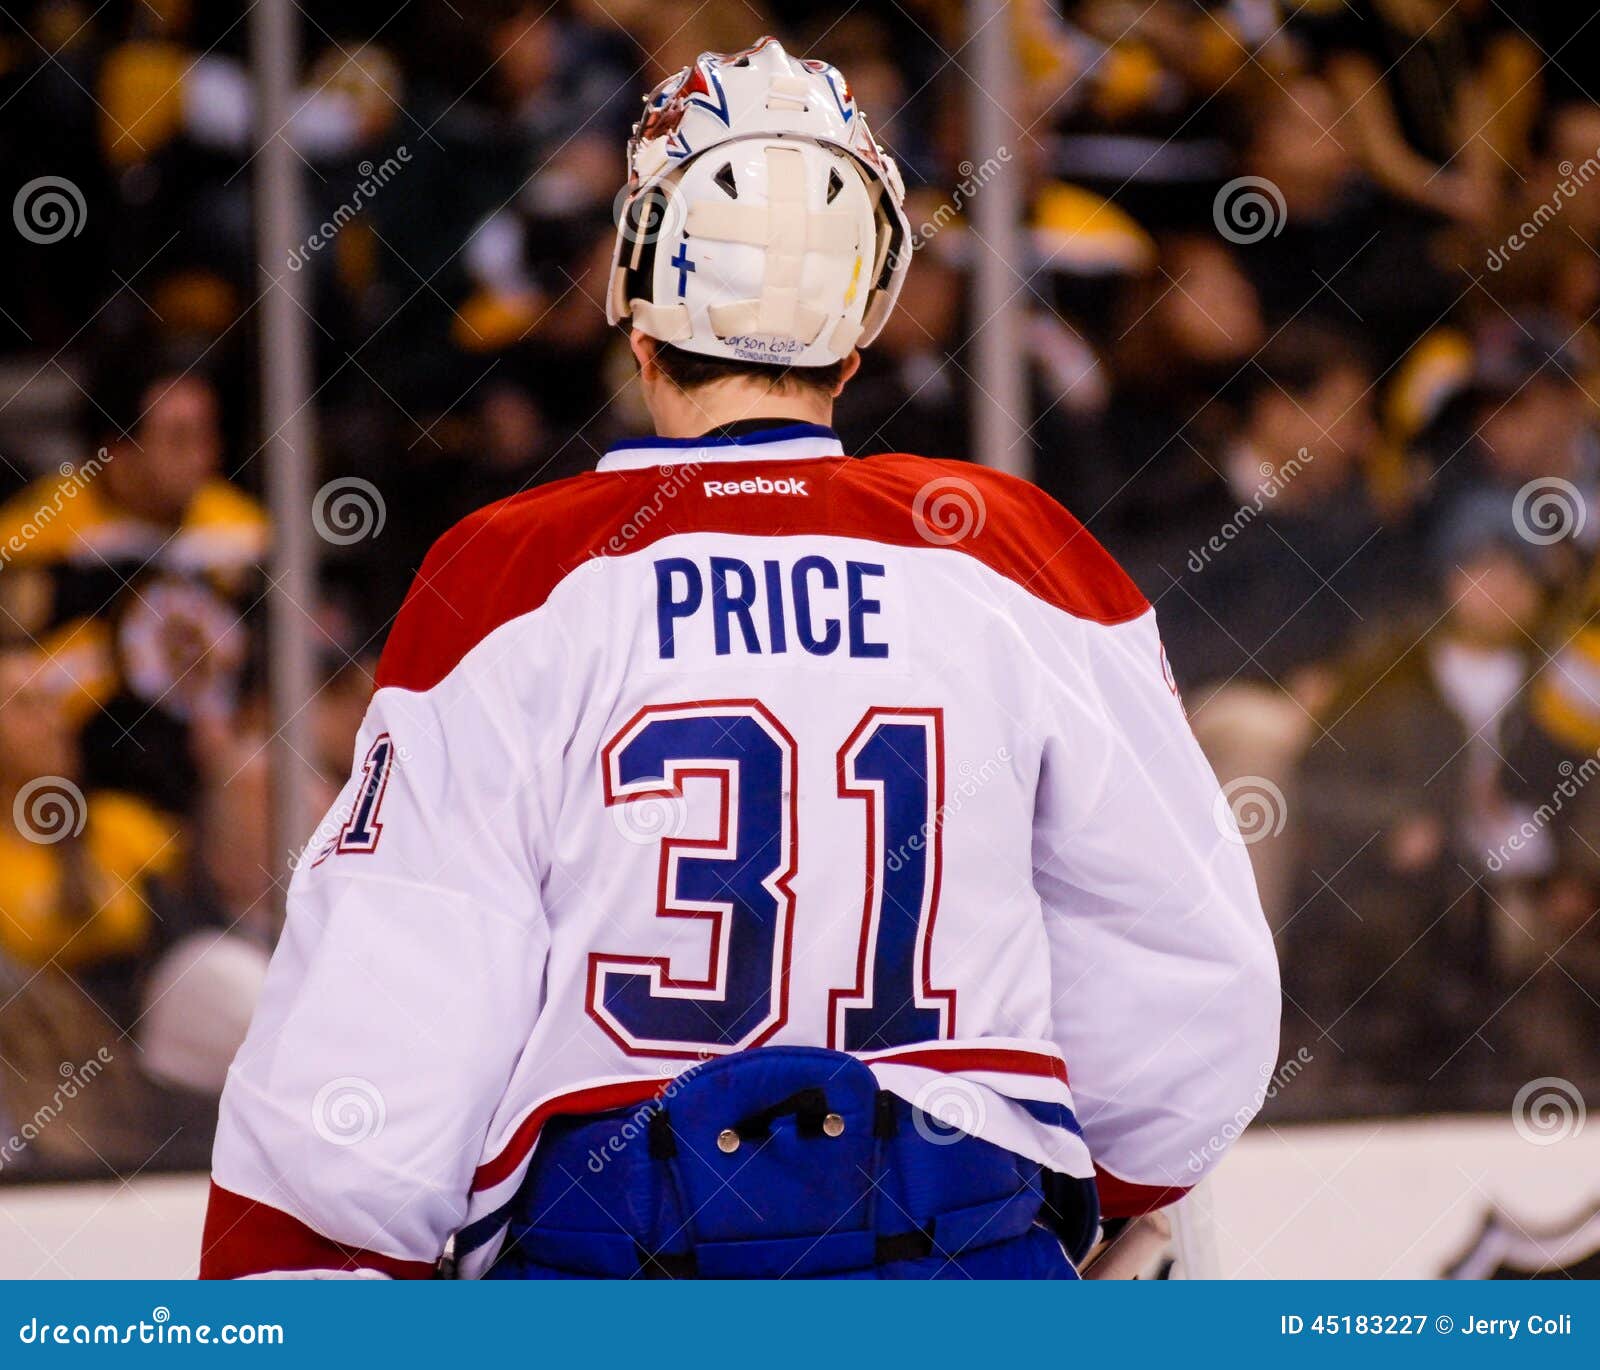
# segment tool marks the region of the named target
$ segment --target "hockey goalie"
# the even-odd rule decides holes
[[[707,54],[652,93],[635,130],[607,309],[629,332],[654,433],[611,447],[593,471],[487,507],[443,536],[426,559],[389,637],[347,788],[293,880],[287,926],[223,1099],[201,1273],[432,1277],[448,1250],[462,1277],[1071,1278],[1106,1220],[1155,1211],[1201,1179],[1254,1109],[1277,1050],[1278,973],[1243,844],[1182,712],[1149,603],[1079,522],[1029,484],[980,468],[897,453],[850,457],[830,426],[834,402],[895,305],[911,256],[901,180],[834,67],[793,58],[770,38],[737,55]]]

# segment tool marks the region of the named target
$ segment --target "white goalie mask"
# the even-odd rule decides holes
[[[829,365],[875,339],[898,296],[910,258],[902,181],[893,161],[876,142],[838,70],[822,62],[795,60],[771,37],[742,53],[705,54],[651,93],[629,145],[629,182],[618,198],[619,231],[609,284],[607,314],[613,324],[625,319],[652,338],[697,354],[747,362],[806,367]]]

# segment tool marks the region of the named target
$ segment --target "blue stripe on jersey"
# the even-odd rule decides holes
[[[1072,1111],[1065,1105],[1058,1102],[1048,1102],[1033,1100],[1012,1098],[1011,1102],[1015,1103],[1037,1120],[1047,1125],[1063,1129],[1077,1136],[1082,1137],[1081,1128]]]
[[[672,438],[649,436],[620,440],[607,447],[607,453],[624,450],[655,449],[677,450],[715,446],[751,446],[803,438],[839,439],[837,433],[830,426],[801,422],[761,429],[755,432],[733,435],[720,435],[714,432],[694,437]]]

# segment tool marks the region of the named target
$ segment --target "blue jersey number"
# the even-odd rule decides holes
[[[789,884],[796,868],[796,743],[786,729],[759,703],[747,700],[656,706],[641,711],[603,750],[604,796],[625,838],[660,843],[657,916],[706,920],[710,938],[707,974],[698,979],[675,976],[669,958],[596,952],[589,957],[588,1009],[592,1016],[630,1054],[668,1056],[719,1054],[761,1044],[785,1023],[795,908]],[[871,709],[838,752],[839,795],[866,801],[867,863],[856,984],[829,993],[829,1041],[836,1049],[867,1051],[953,1036],[955,993],[930,987],[930,943],[938,903],[943,799],[943,726],[938,710]],[[713,778],[721,785],[722,816],[716,837],[685,839],[683,780]]]
[[[938,900],[941,865],[943,801],[943,725],[940,711],[875,709],[868,712],[838,755],[840,796],[863,799],[867,807],[866,889],[855,988],[830,994],[830,1046],[849,1051],[869,1051],[951,1036],[955,993],[931,988],[928,957]]]
[[[350,817],[343,827],[336,842],[336,850],[340,853],[369,853],[376,850],[383,828],[377,817],[387,786],[394,758],[394,745],[389,733],[382,733],[371,745],[363,762],[363,781]]]
[[[754,700],[644,709],[606,748],[602,757],[606,798],[625,838],[661,842],[657,916],[706,920],[710,928],[708,971],[704,979],[676,978],[666,957],[590,955],[588,1011],[631,1054],[676,1056],[729,1051],[759,1044],[785,1021],[793,899],[787,884],[795,869],[795,742],[777,721]],[[721,782],[721,829],[715,838],[691,839],[675,835],[683,817],[683,779],[706,776]]]

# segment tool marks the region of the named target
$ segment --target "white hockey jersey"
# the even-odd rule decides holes
[[[389,638],[349,783],[292,880],[288,923],[222,1101],[203,1274],[335,1269],[426,1276],[453,1234],[467,1274],[483,1270],[546,1120],[641,1103],[699,1059],[768,1043],[825,1046],[859,1055],[887,1088],[940,1119],[1070,1175],[1097,1176],[1104,1212],[1129,1215],[1169,1201],[1201,1177],[1257,1107],[1276,1052],[1279,999],[1275,960],[1238,830],[1186,722],[1148,603],[1080,524],[1032,485],[980,468],[895,454],[848,460],[830,429],[793,423],[730,439],[640,440],[609,450],[596,471],[491,505],[450,531],[428,555]]]

